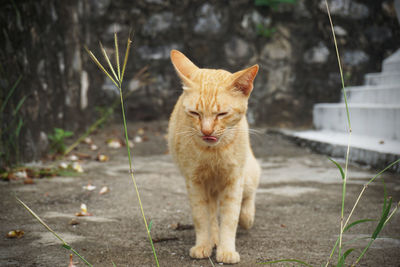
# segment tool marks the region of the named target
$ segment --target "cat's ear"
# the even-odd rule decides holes
[[[172,50],[170,54],[171,60],[178,75],[181,79],[184,85],[184,90],[186,86],[190,88],[193,87],[193,83],[190,79],[190,75],[199,68],[194,64],[182,53],[176,50]]]
[[[239,91],[245,95],[245,96],[249,96],[253,88],[253,82],[257,74],[259,67],[257,64],[253,66],[243,70],[236,72],[232,74],[232,80],[233,78],[232,86],[233,90],[238,91]]]

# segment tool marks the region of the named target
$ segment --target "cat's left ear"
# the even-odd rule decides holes
[[[244,70],[239,71],[232,74],[233,82],[232,81],[232,86],[235,91],[239,91],[245,95],[245,96],[249,96],[253,88],[253,82],[256,76],[259,69],[259,67],[257,64]]]
[[[172,50],[170,54],[171,61],[178,75],[181,79],[184,85],[184,90],[186,86],[187,87],[189,88],[193,87],[193,83],[190,78],[191,74],[197,70],[198,68],[195,64],[190,61],[184,54],[176,50]]]

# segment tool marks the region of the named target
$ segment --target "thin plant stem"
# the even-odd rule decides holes
[[[52,229],[32,210],[21,200],[17,197],[15,195],[16,200],[37,220],[38,220],[40,224],[41,224],[51,233],[58,239],[63,243],[63,247],[71,251],[76,255],[87,265],[91,267],[93,266],[75,250],[63,239]]]
[[[341,227],[340,225],[339,244],[339,260],[341,256],[342,240],[344,227],[344,211],[346,192],[347,177],[349,157],[351,139],[352,127],[351,129],[350,115],[348,105],[346,92],[341,63],[338,47],[335,34],[332,20],[327,0],[325,0],[326,7],[329,20],[334,41],[337,58],[340,74],[342,85],[342,89],[343,91],[345,104],[348,123],[348,130],[349,130],[347,150],[346,153],[344,177],[342,184],[342,199],[341,214],[340,221]],[[329,259],[326,265],[326,267],[329,263],[329,261],[333,254],[334,250],[333,250]]]
[[[132,42],[130,38],[130,32],[129,35],[127,42],[125,55],[124,60],[121,76],[120,83],[122,83],[125,71],[126,66],[127,64],[129,53],[129,52],[131,45]]]
[[[103,66],[94,55],[85,45],[85,49],[91,58],[100,69],[106,74],[115,85],[117,88],[118,86],[118,84],[117,83],[111,75],[107,72]]]
[[[363,188],[358,196],[356,201],[352,208],[352,209],[346,221],[343,226],[343,230],[345,228],[349,222],[349,221],[363,194],[368,187],[369,184],[371,183],[382,174],[396,164],[400,163],[400,159],[398,159],[390,164],[382,170],[367,182],[363,187]],[[325,266],[328,266],[331,259],[336,249],[339,242],[339,238],[338,238],[332,250],[327,262]],[[397,210],[399,208],[400,202],[399,202],[388,218],[385,223],[386,226],[386,224]]]
[[[153,252],[153,253],[157,266],[159,266],[159,264],[157,256],[150,232],[145,215],[137,184],[135,179],[133,170],[132,166],[132,162],[130,150],[128,140],[128,135],[126,121],[124,107],[123,97],[121,87],[119,87],[120,92],[121,106],[123,118],[126,143],[126,144],[128,155],[130,170],[131,177],[134,184],[135,189],[139,204],[146,229],[147,233]]]
[[[351,140],[351,132],[350,130],[348,137],[348,141],[345,164],[344,177],[342,187],[342,199],[341,214],[340,223],[341,221],[341,226],[339,240],[339,259],[341,255],[342,242],[342,239],[344,228],[345,227],[343,221],[344,223],[344,210],[345,206],[346,188],[347,180],[348,168],[349,156]]]
[[[84,134],[79,137],[74,143],[70,145],[60,157],[69,153],[81,142],[94,131],[112,115],[113,111],[120,103],[119,99],[115,99],[117,100],[113,102],[111,106],[111,111],[108,111],[91,125]],[[140,71],[135,74],[133,79],[137,79],[141,81],[145,79],[146,73],[148,66],[144,66]],[[152,83],[149,81],[145,81],[140,83],[139,88],[147,84]],[[133,91],[129,91],[125,94],[124,98],[126,99],[132,92]]]
[[[210,259],[210,255],[208,258],[210,262],[212,267],[216,267],[215,266],[211,258]]]
[[[114,35],[115,47],[115,53],[117,69],[118,79],[120,82],[121,80],[120,64],[119,62],[119,56],[118,41],[117,34],[115,31]]]
[[[384,226],[388,223],[391,218],[397,211],[400,206],[400,202],[399,201],[393,210],[384,223]]]
[[[342,86],[346,108],[347,117],[349,129],[349,132],[351,132],[350,114],[349,112],[347,98],[345,87],[344,79],[343,74],[340,57],[337,43],[335,34],[332,20],[330,12],[329,7],[327,0],[325,0],[326,8],[327,8],[327,12],[329,19],[333,37],[337,58],[338,63],[339,67],[340,74]]]
[[[114,83],[120,93],[120,99],[123,121],[125,137],[129,163],[129,170],[134,185],[140,208],[142,216],[144,222],[148,237],[149,241],[151,245],[155,261],[157,266],[159,267],[159,263],[147,221],[145,215],[139,191],[134,174],[132,163],[132,159],[129,145],[128,134],[125,112],[123,96],[122,89],[122,83],[125,70],[128,59],[130,47],[132,42],[129,37],[127,42],[127,46],[125,55],[124,59],[124,63],[121,74],[117,76],[114,71],[114,70],[105,50],[100,43],[101,48],[103,52],[105,58],[116,80],[115,82],[112,77],[104,68],[98,61],[93,54],[87,49],[88,52],[91,57],[100,68]],[[114,35],[115,41],[115,46],[118,50],[117,38],[117,34]],[[118,69],[118,75],[120,68],[119,63],[119,59],[117,59]],[[119,55],[118,51],[115,52]]]
[[[119,81],[120,80],[116,74],[109,58],[106,51],[101,42],[99,43],[105,59],[106,59],[107,63],[108,63],[109,67],[112,72],[114,76],[116,81]]]
[[[371,239],[368,244],[364,249],[360,255],[355,262],[351,265],[352,267],[359,263],[359,262],[364,255],[372,244],[374,240],[375,239]]]
[[[400,162],[400,159],[397,160],[393,162],[377,174],[365,184],[358,197],[347,219],[344,226],[345,228],[348,223],[356,207],[364,192],[367,188],[370,183],[371,183],[378,177],[387,170],[389,169],[396,164]]]

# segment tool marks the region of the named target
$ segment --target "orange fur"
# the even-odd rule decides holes
[[[190,256],[194,258],[205,258],[211,255],[213,247],[217,246],[217,262],[236,263],[240,261],[240,257],[235,248],[235,238],[238,223],[247,230],[253,225],[255,209],[255,193],[258,185],[260,173],[260,167],[253,154],[250,145],[246,115],[248,98],[253,88],[253,82],[258,70],[258,64],[233,74],[225,70],[201,69],[196,66],[179,51],[173,50],[171,54],[171,60],[183,84],[183,92],[176,104],[170,118],[168,133],[169,149],[181,172],[185,179],[189,197],[196,234],[196,245],[190,249]]]

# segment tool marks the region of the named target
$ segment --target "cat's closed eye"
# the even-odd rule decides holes
[[[217,116],[219,118],[221,118],[227,115],[229,113],[227,112],[220,112],[222,113],[218,113]]]
[[[189,113],[193,116],[200,116],[200,114],[198,112],[194,111],[189,111]]]

